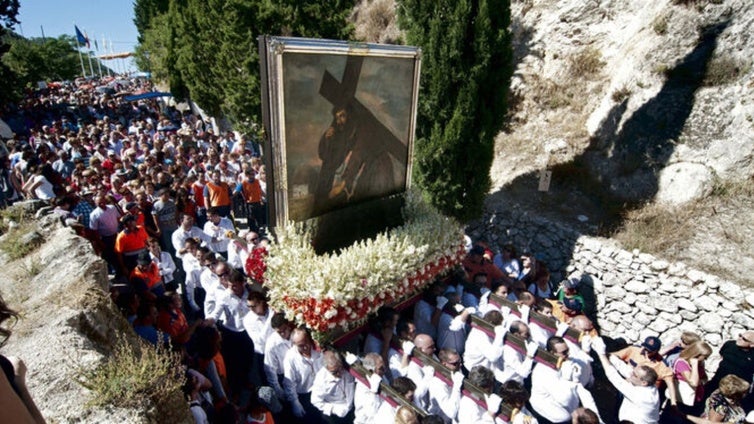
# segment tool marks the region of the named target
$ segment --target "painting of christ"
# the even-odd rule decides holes
[[[265,68],[269,90],[269,136],[273,159],[275,218],[276,222],[305,221],[338,213],[342,210],[362,205],[402,193],[410,186],[411,161],[421,52],[413,47],[358,44],[335,41],[269,37],[266,43],[267,55]]]

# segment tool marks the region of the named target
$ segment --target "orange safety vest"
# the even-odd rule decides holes
[[[209,199],[204,199],[209,201],[209,207],[229,206],[231,205],[231,201],[229,193],[229,188],[226,183],[222,183],[219,185],[209,182],[205,185],[209,193]]]
[[[247,204],[248,203],[258,203],[262,201],[262,197],[263,195],[260,183],[257,179],[254,179],[253,182],[247,180],[242,183],[242,188],[243,196]]]

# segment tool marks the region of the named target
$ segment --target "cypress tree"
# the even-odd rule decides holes
[[[495,138],[502,126],[506,107],[506,99],[513,67],[510,29],[510,0],[401,0],[398,8],[400,26],[406,31],[408,43],[422,48],[422,69],[419,107],[416,132],[414,178],[429,198],[430,202],[445,214],[465,221],[481,215],[484,199],[492,185],[489,173],[492,164]]]

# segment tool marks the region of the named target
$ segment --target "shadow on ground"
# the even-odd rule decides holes
[[[627,212],[653,199],[657,192],[659,172],[666,166],[693,108],[696,92],[703,84],[707,67],[717,46],[717,38],[728,25],[727,21],[719,24],[702,28],[694,49],[672,68],[665,72],[666,80],[658,94],[641,106],[621,125],[627,110],[628,98],[616,104],[608,113],[583,153],[567,163],[557,165],[553,168],[550,192],[538,192],[539,171],[522,175],[490,196],[491,204],[517,203],[545,217],[552,214],[560,220],[564,217],[584,234],[608,236],[621,224]],[[589,217],[589,225],[581,225],[576,218],[580,215]]]

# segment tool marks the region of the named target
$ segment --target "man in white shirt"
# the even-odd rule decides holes
[[[304,423],[319,423],[320,415],[318,411],[311,403],[311,391],[316,374],[323,365],[322,354],[314,349],[314,344],[307,330],[302,328],[297,328],[292,331],[291,340],[292,346],[284,358],[284,387],[288,401],[292,404],[292,413]]]
[[[391,387],[400,395],[410,402],[414,402],[414,392],[416,388],[415,384],[409,379],[405,377],[398,377],[391,382]],[[378,410],[372,422],[376,424],[387,423],[394,423],[396,414],[398,408],[393,406],[387,401],[383,401]]]
[[[491,311],[484,315],[484,320],[495,326],[495,333],[492,337],[479,328],[472,328],[466,341],[465,348],[465,352],[463,355],[465,368],[469,370],[478,365],[483,366],[498,375],[502,372],[502,360],[504,337],[506,332],[504,327],[502,314],[498,311]]]
[[[205,234],[211,238],[210,246],[211,250],[221,255],[227,259],[227,255],[228,245],[231,238],[228,234],[236,232],[232,222],[229,218],[221,216],[216,208],[212,207],[208,209],[207,216],[208,219],[203,228]]]
[[[209,317],[214,313],[217,306],[217,297],[225,288],[221,281],[223,276],[229,276],[230,269],[224,261],[217,261],[214,252],[208,252],[203,258],[205,265],[199,277],[199,287],[205,291],[205,297],[203,303],[203,311],[205,317]]]
[[[193,216],[183,213],[180,225],[171,235],[171,242],[176,253],[176,256],[179,260],[183,258],[187,251],[185,241],[190,238],[197,239],[206,244],[211,243],[211,238],[199,228],[193,225],[195,221]]]
[[[282,386],[284,370],[283,364],[286,353],[291,347],[290,336],[293,329],[293,324],[286,319],[283,313],[275,313],[269,322],[274,331],[269,336],[265,345],[264,358],[264,370],[268,383],[274,390],[280,401],[284,401],[286,397]]]
[[[246,332],[243,325],[243,319],[249,311],[247,303],[248,289],[245,284],[245,277],[240,271],[234,270],[229,272],[225,271],[218,275],[220,278],[222,289],[214,288],[216,305],[210,314],[206,315],[207,321],[211,323],[216,323],[222,335],[222,354],[226,364],[227,371],[228,385],[232,396],[238,396],[248,390],[253,360],[254,350],[253,342]]]
[[[465,349],[465,342],[467,337],[466,324],[470,315],[475,309],[473,308],[464,308],[460,303],[460,297],[457,291],[451,287],[446,290],[446,297],[448,301],[439,319],[437,329],[437,346],[442,349],[446,348],[456,350],[459,354],[463,354]]]
[[[437,335],[437,326],[444,307],[448,300],[446,297],[441,296],[445,289],[445,285],[439,281],[432,284],[426,291],[424,296],[416,305],[414,311],[414,323],[416,327],[416,332],[426,334],[435,339]]]
[[[559,370],[551,368],[549,364],[537,363],[534,367],[531,376],[532,384],[530,401],[533,411],[539,416],[553,423],[570,423],[571,415],[580,405],[596,411],[597,407],[592,396],[580,383],[571,381],[562,377]],[[568,357],[569,349],[563,338],[554,335],[547,341],[547,350],[566,361]]]
[[[119,227],[119,220],[121,215],[117,207],[107,203],[107,198],[103,195],[98,195],[95,200],[97,207],[90,213],[89,220],[90,229],[96,231],[103,245],[102,256],[114,271],[119,269],[115,254],[115,242]]]
[[[513,321],[510,326],[509,330],[509,334],[513,334],[526,341],[525,352],[521,352],[509,344],[505,344],[503,348],[503,362],[504,366],[499,381],[503,383],[509,380],[513,380],[523,384],[524,380],[531,374],[534,356],[538,348],[538,344],[530,339],[529,326],[521,321]]]
[[[457,418],[457,424],[494,424],[496,421],[496,416],[499,411],[502,400],[498,395],[492,393],[494,385],[494,375],[492,371],[483,366],[473,366],[469,373],[467,380],[469,383],[481,389],[485,392],[484,406],[480,405],[474,400],[468,396],[462,396],[459,406],[459,412]]]
[[[429,404],[428,392],[429,387],[435,373],[435,369],[430,365],[426,364],[422,367],[416,362],[408,360],[406,348],[411,346],[404,344],[405,371],[403,376],[410,378],[416,386],[414,390],[414,404],[426,410]],[[414,337],[413,341],[414,347],[411,352],[407,352],[410,354],[417,350],[437,360],[435,353],[436,346],[432,338],[425,334],[419,334]]]
[[[312,387],[311,402],[322,414],[322,421],[328,424],[341,424],[352,423],[354,416],[352,409],[354,397],[354,378],[343,366],[342,360],[337,352],[327,351],[323,355],[323,366],[317,373]]]
[[[608,379],[624,397],[618,415],[620,420],[638,423],[654,424],[658,423],[660,403],[658,390],[656,386],[657,374],[653,369],[645,365],[635,367],[630,377],[624,379],[611,363],[606,355],[605,342],[598,336],[592,342],[592,346],[599,358]]]
[[[243,325],[248,335],[254,344],[254,353],[252,369],[252,383],[259,387],[264,385],[263,376],[265,375],[263,371],[264,355],[266,342],[269,337],[274,331],[271,325],[271,321],[274,311],[269,308],[265,294],[257,291],[252,291],[248,294],[247,303],[249,311],[243,319]]]
[[[445,366],[453,372],[451,382],[444,381],[438,374],[433,377],[429,386],[429,403],[428,412],[441,417],[445,423],[450,423],[456,418],[460,404],[462,384],[464,376],[461,372],[461,368],[462,362],[461,357],[456,351],[449,349],[441,349],[438,354],[439,361]]]
[[[174,276],[176,269],[176,265],[171,256],[168,252],[163,252],[160,247],[159,240],[154,238],[150,238],[148,244],[150,255],[152,262],[156,263],[159,269],[159,272],[163,280],[166,290],[182,292],[182,287],[175,281]]]
[[[366,384],[360,380],[357,380],[355,389],[354,400],[354,407],[355,411],[354,424],[371,424],[383,401],[379,394],[379,385],[383,382],[387,383],[385,378],[386,368],[382,357],[376,353],[368,353],[361,361],[363,367],[371,373]]]

